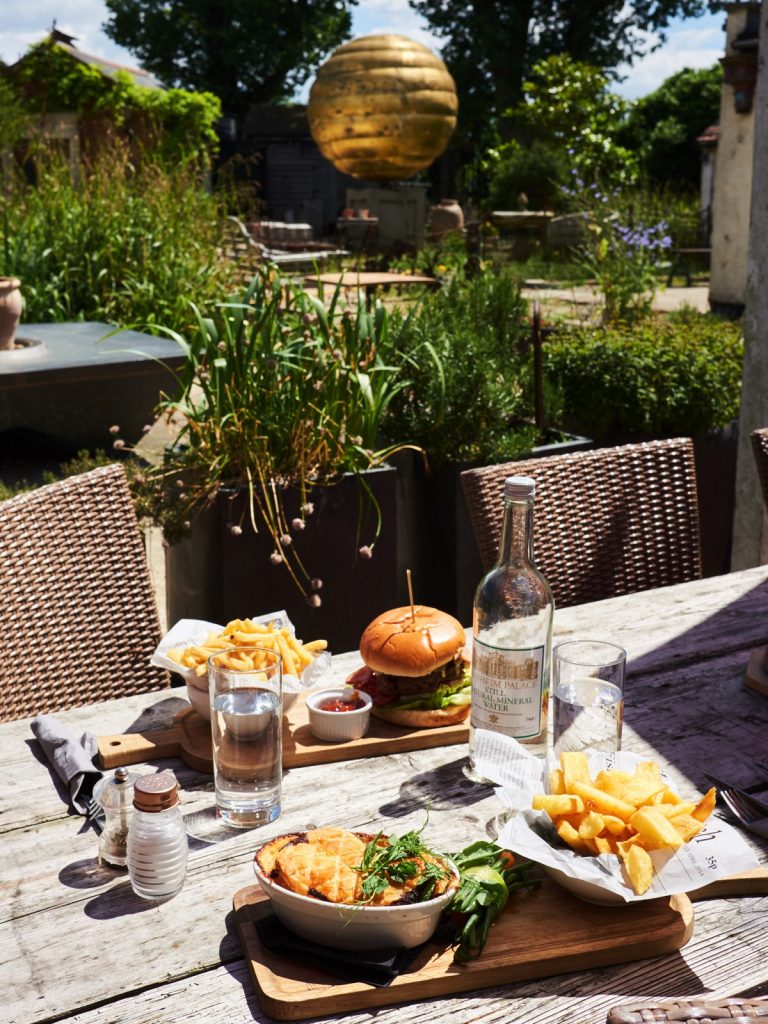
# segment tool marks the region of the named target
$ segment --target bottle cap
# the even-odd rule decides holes
[[[175,806],[178,802],[178,784],[174,775],[170,772],[161,772],[155,774],[141,776],[136,782],[134,788],[134,805],[138,810],[152,812],[160,811]]]
[[[508,500],[515,500],[522,501],[531,499],[535,497],[535,482],[533,478],[525,476],[512,476],[505,479],[504,490],[504,498]]]

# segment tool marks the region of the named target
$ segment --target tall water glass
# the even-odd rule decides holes
[[[215,789],[216,815],[230,825],[246,828],[259,826],[277,819],[281,809],[282,751],[282,659],[276,652],[255,646],[224,651],[209,658],[208,664]]]
[[[558,644],[553,651],[553,749],[556,756],[565,751],[579,751],[590,749],[606,752],[618,751],[621,747],[626,653],[623,648],[609,642],[586,640],[570,640]]]

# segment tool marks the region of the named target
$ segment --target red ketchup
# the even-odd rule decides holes
[[[327,698],[321,702],[317,704],[318,710],[329,712],[346,712],[356,710],[362,708],[365,703],[356,689],[348,688],[343,691],[342,695]]]

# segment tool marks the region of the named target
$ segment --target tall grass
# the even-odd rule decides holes
[[[170,165],[148,151],[135,160],[128,145],[116,140],[74,169],[57,151],[39,146],[33,155],[34,182],[21,169],[6,169],[0,246],[3,262],[2,273],[17,275],[22,281],[26,321],[96,320],[148,328],[160,324],[178,329],[190,322],[190,301],[204,302],[227,293],[229,271],[217,254],[225,214],[223,198],[207,193],[199,167],[189,162]]]

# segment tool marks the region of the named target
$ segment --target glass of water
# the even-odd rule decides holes
[[[282,755],[282,658],[274,651],[257,647],[242,647],[218,653],[209,658],[208,666],[215,789],[216,815],[229,825],[246,828],[259,826],[277,819],[281,809]]]
[[[559,643],[554,649],[552,667],[553,719],[553,749],[556,756],[565,751],[580,751],[590,749],[606,752],[618,751],[621,747],[626,653],[624,649],[612,643],[588,640],[572,640]]]

